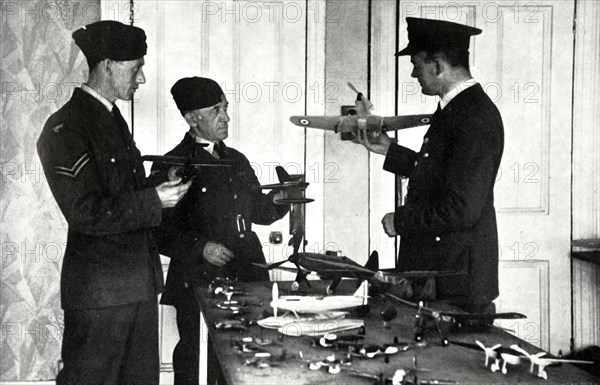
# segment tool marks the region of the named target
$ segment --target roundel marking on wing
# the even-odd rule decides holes
[[[299,123],[300,121],[300,125],[301,124],[306,126],[310,124],[310,121],[307,119],[300,119]]]
[[[431,120],[429,117],[424,117],[420,119],[420,122],[424,124],[429,124]]]

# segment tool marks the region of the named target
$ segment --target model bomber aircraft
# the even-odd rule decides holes
[[[368,280],[375,288],[384,289],[389,286],[407,283],[407,279],[422,277],[422,278],[456,275],[461,273],[454,271],[412,271],[391,273],[379,270],[379,260],[377,250],[371,253],[366,264],[362,266],[346,256],[338,256],[336,252],[329,251],[324,254],[320,253],[300,252],[294,253],[286,260],[273,263],[269,265],[265,264],[254,264],[260,267],[270,269],[278,269],[291,272],[296,272],[296,278],[292,285],[292,290],[298,290],[301,283],[306,282],[310,288],[310,283],[306,278],[308,274],[314,272],[322,279],[326,280],[331,279],[332,283],[326,287],[326,292],[329,296],[334,293],[342,278],[355,278],[359,280]],[[280,266],[287,262],[293,263],[297,268]]]
[[[297,126],[321,129],[341,133],[341,140],[354,140],[359,128],[366,128],[367,132],[375,135],[389,131],[393,131],[420,126],[429,125],[431,121],[432,114],[409,115],[385,117],[370,114],[373,107],[371,102],[348,81],[348,86],[358,95],[355,102],[356,110],[356,115],[340,116],[294,116],[290,117],[290,121]]]
[[[449,341],[446,335],[452,329],[458,329],[465,327],[476,325],[492,325],[493,321],[497,319],[522,319],[527,317],[523,314],[514,312],[494,313],[472,313],[456,311],[446,311],[433,309],[425,306],[422,301],[416,304],[389,293],[383,293],[386,297],[411,307],[417,308],[417,312],[415,316],[414,337],[417,342],[422,341],[425,333],[431,330],[437,332],[440,337],[442,346],[448,346]]]
[[[142,161],[147,161],[168,166],[174,166],[178,167],[176,175],[182,178],[182,183],[186,183],[190,180],[195,178],[200,175],[201,169],[205,167],[229,167],[233,162],[232,160],[222,159],[209,159],[190,157],[151,155],[142,156]],[[158,172],[167,171],[167,170],[158,171]],[[154,175],[156,171],[151,174]]]

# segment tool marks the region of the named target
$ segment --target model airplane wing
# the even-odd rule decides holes
[[[229,167],[233,161],[225,159],[210,159],[172,156],[150,155],[146,155],[142,156],[142,161],[149,161],[155,163],[159,163],[171,165],[175,165],[197,167]]]

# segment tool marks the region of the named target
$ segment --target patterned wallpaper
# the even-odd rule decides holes
[[[100,19],[100,0],[46,1],[0,0],[1,12],[0,81],[1,85],[0,158],[0,229],[2,258],[0,268],[0,316],[1,320],[0,381],[30,381],[55,379],[60,353],[63,325],[59,288],[60,271],[66,240],[67,225],[48,188],[36,151],[36,142],[46,119],[69,99],[73,89],[87,78],[87,64],[71,37],[72,31],[83,25]]]

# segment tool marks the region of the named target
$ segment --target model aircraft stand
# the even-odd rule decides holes
[[[273,283],[269,282],[235,283],[236,289],[249,294],[232,299],[246,305],[237,320],[230,310],[217,307],[215,303],[225,300],[223,295],[216,296],[205,288],[196,288],[197,297],[208,327],[208,383],[231,384],[287,384],[367,384],[380,383],[372,379],[392,379],[397,370],[413,368],[414,357],[418,357],[418,382],[424,384],[429,380],[452,381],[461,384],[547,384],[600,383],[600,379],[570,364],[546,367],[547,381],[530,372],[530,362],[524,357],[519,365],[508,365],[505,375],[499,370],[493,373],[485,364],[485,350],[470,349],[453,344],[443,348],[437,335],[425,335],[426,346],[417,346],[414,341],[415,309],[380,297],[369,298],[369,313],[361,317],[354,309],[349,309],[351,318],[364,319],[365,331],[364,337],[359,340],[367,344],[384,346],[394,343],[394,337],[409,344],[409,349],[397,349],[394,354],[364,358],[348,355],[346,350],[319,346],[319,338],[281,336],[276,330],[262,328],[254,323],[265,312],[272,313],[271,306]],[[448,336],[450,340],[473,344],[479,341],[487,348],[499,344],[508,348],[516,344],[531,354],[539,352],[534,346],[498,328],[469,331],[465,330]],[[343,280],[335,294],[350,295],[357,290],[356,280]],[[322,295],[328,282],[315,280],[307,293],[297,292],[293,295]],[[396,317],[386,321],[386,328],[382,316],[382,309],[393,306],[397,311]],[[290,282],[279,283],[280,295],[289,294],[284,289],[290,287]],[[339,335],[357,335],[358,331],[346,331]],[[437,303],[427,303],[428,308],[436,307]]]

